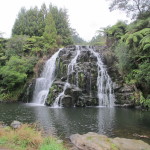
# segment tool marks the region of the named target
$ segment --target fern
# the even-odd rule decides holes
[[[143,38],[140,42],[140,49],[145,50],[149,49],[150,47],[150,34],[149,34]]]
[[[140,41],[140,43],[143,47],[144,45],[150,43],[150,34],[146,36]]]
[[[145,28],[139,31],[143,36],[149,35],[147,34],[150,34],[150,28]]]
[[[150,44],[146,44],[143,48],[143,50],[145,50],[150,49]]]
[[[123,42],[127,42],[126,41],[130,34],[128,33],[127,33],[121,37],[121,41]]]
[[[126,40],[126,44],[130,46],[132,45],[133,41],[133,39],[134,35],[132,34],[130,34]]]
[[[138,40],[137,36],[133,36],[133,42],[137,43],[138,41]]]

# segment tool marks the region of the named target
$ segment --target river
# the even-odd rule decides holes
[[[110,137],[119,137],[130,138],[141,139],[146,142],[150,143],[150,113],[145,111],[145,112],[133,109],[118,108],[98,107],[75,108],[52,108],[44,106],[39,106],[24,104],[0,104],[0,121],[1,121],[8,125],[14,120],[20,121],[24,123],[36,123],[47,133],[51,133],[56,135],[62,138],[66,138],[73,134],[78,133],[83,134],[89,132],[94,132],[106,135]]]

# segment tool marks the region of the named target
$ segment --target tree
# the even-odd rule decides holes
[[[42,9],[40,12],[37,7],[34,8],[30,8],[30,9],[26,11],[25,8],[22,8],[18,15],[18,18],[16,20],[12,30],[12,34],[13,36],[16,35],[29,35],[30,37],[33,36],[42,36],[42,35],[44,31],[45,25],[44,21],[45,17],[45,12],[42,12],[46,10],[43,10],[45,8],[40,8]]]
[[[53,17],[51,13],[49,12],[45,20],[45,25],[46,23],[45,30],[43,36],[45,40],[45,44],[46,48],[49,48],[47,49],[52,48],[53,48],[57,46],[56,42],[57,40],[57,33],[54,20],[53,21]]]
[[[5,55],[5,49],[7,40],[1,37],[0,38],[0,66],[5,64],[5,62],[7,58]]]
[[[86,40],[85,42],[79,35],[75,29],[71,29],[71,33],[73,41],[74,44],[78,45],[79,43],[79,45],[86,44]]]
[[[24,34],[25,24],[26,20],[25,19],[26,10],[23,6],[23,9],[22,7],[19,13],[18,12],[18,17],[15,21],[14,26],[13,24],[12,35],[23,35]]]
[[[150,1],[148,0],[113,0],[111,4],[110,5],[109,9],[112,11],[113,10],[118,9],[122,11],[125,11],[126,13],[131,15],[133,19],[134,18],[140,16],[141,18],[142,14],[149,12],[150,12]]]
[[[53,5],[51,4],[50,3],[49,10],[51,13],[53,17],[55,23],[58,36],[62,39],[62,45],[65,46],[72,44],[73,44],[73,43],[71,35],[71,29],[70,29],[68,17],[67,12],[65,9],[59,9],[55,6],[51,6]]]
[[[16,55],[21,56],[25,55],[24,54],[24,46],[26,43],[28,36],[22,35],[15,35],[15,36],[9,39],[6,45],[6,51],[5,49],[6,56],[10,56],[8,57]]]
[[[38,28],[39,36],[42,36],[44,32],[45,26],[45,19],[47,15],[48,11],[47,13],[47,9],[45,4],[46,3],[42,4],[41,8],[38,13]]]

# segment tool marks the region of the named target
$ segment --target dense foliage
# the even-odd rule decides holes
[[[59,9],[51,4],[50,4],[48,9],[44,3],[39,10],[37,7],[27,10],[22,7],[15,22],[12,31],[12,37],[9,39],[4,39],[0,33],[0,100],[18,100],[26,85],[34,75],[37,69],[35,66],[39,61],[46,57],[44,56],[50,57],[59,47],[68,45],[79,42],[83,42],[83,40],[78,36],[77,32],[72,33],[72,29],[70,27],[66,9]],[[74,35],[77,35],[75,40]]]
[[[149,92],[150,86],[150,16],[146,16],[139,19],[138,17],[134,22],[133,22],[128,25],[125,22],[121,21],[117,22],[115,25],[106,27],[102,31],[100,30],[99,34],[97,37],[99,36],[100,38],[95,39],[99,42],[94,42],[94,45],[101,43],[105,40],[105,44],[104,42],[103,45],[106,44],[109,49],[110,49],[110,53],[115,56],[117,60],[115,64],[118,69],[119,72],[123,78],[126,84],[130,84],[137,88],[138,90],[135,95],[135,99],[137,99],[136,103],[139,104],[139,103],[145,106],[149,106],[150,108],[150,90]],[[126,1],[117,0],[121,3],[125,2]],[[116,5],[121,7],[120,5],[115,4],[114,6]],[[148,8],[143,8],[144,10]],[[146,1],[142,1],[143,3]],[[148,14],[148,9],[147,12]]]

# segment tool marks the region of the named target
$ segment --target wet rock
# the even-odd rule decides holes
[[[14,129],[17,129],[21,127],[22,123],[18,121],[13,121],[10,126]]]
[[[150,149],[150,145],[140,140],[129,139],[121,138],[108,138],[108,137],[104,135],[100,135],[96,133],[90,132],[89,133],[82,135],[78,134],[74,134],[70,136],[70,139],[71,141],[78,149],[83,150],[146,150]]]
[[[73,97],[77,97],[82,94],[82,90],[80,88],[76,87],[77,88],[73,88],[72,91],[72,95]]]
[[[66,83],[59,80],[56,81],[52,84],[59,85],[64,85]]]
[[[26,103],[27,103],[31,102],[33,95],[34,90],[36,81],[36,79],[32,79],[32,81],[26,84],[26,85],[22,93],[19,98],[20,100]]]
[[[64,94],[67,95],[71,95],[71,89],[72,91],[71,87],[69,87],[65,90]]]
[[[73,107],[74,105],[72,97],[69,95],[64,95],[61,99],[61,103],[63,107]]]
[[[116,93],[121,87],[122,89],[123,85],[119,83],[115,83],[114,81],[113,86],[113,88]]]
[[[67,76],[65,76],[61,78],[61,82],[62,80],[63,82],[67,80]]]
[[[121,92],[124,93],[130,93],[131,91],[131,94],[134,90],[133,87],[128,85],[124,85],[119,91],[121,94]]]

